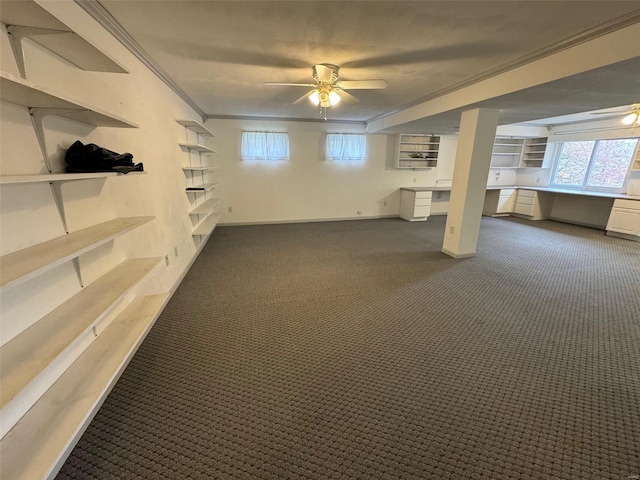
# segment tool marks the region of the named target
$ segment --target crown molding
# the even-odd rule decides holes
[[[362,126],[366,126],[366,122],[364,121],[330,119],[324,120],[324,119],[284,117],[256,116],[246,116],[242,115],[238,116],[234,115],[209,115],[205,115],[206,120],[211,119],[233,120],[250,121],[262,121],[285,122],[301,122],[312,123],[335,124],[345,124]]]
[[[204,121],[206,115],[202,109],[192,100],[160,66],[134,39],[110,13],[100,4],[98,0],[74,0],[78,5],[110,33],[142,63],[148,68],[164,83],[201,116]]]

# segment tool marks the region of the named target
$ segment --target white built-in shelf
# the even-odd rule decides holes
[[[631,168],[632,171],[640,171],[640,141],[639,141],[637,146],[635,155]]]
[[[218,186],[218,183],[206,183],[204,184],[195,186],[187,187],[186,190],[188,192],[200,192],[204,191],[204,192],[213,190],[214,189]]]
[[[201,153],[217,153],[212,149],[210,148],[200,144],[184,143],[179,143],[180,147],[186,148],[193,151],[197,151]]]
[[[185,171],[200,171],[204,172],[217,170],[218,167],[214,167],[194,166],[189,166],[181,168]]]
[[[109,325],[14,426],[0,442],[0,478],[16,480],[28,480],[52,477],[60,467],[90,422],[110,390],[122,373],[161,311],[167,297],[166,293],[136,299]]]
[[[24,61],[21,51],[21,43],[23,38],[27,38],[58,55],[72,64],[84,70],[101,72],[128,73],[125,68],[89,42],[74,32],[48,12],[36,2],[29,0],[3,2],[0,12],[0,21],[6,25],[10,33],[10,40],[15,43],[14,51],[18,65],[23,69]]]
[[[110,312],[116,302],[120,299],[149,273],[160,262],[161,258],[137,258],[124,261],[75,295],[5,344],[0,349],[0,358],[2,365],[0,376],[2,387],[0,394],[0,402],[5,423],[8,416],[5,409],[10,402],[18,409],[28,402],[11,402],[21,390],[48,367],[54,359],[73,344],[75,340],[80,338],[82,333]]]
[[[192,235],[195,236],[205,236],[211,234],[215,228],[215,227],[223,215],[223,213],[212,213],[208,216],[193,230]]]
[[[212,138],[216,136],[209,130],[205,126],[198,122],[193,120],[184,120],[180,119],[175,121],[180,124],[193,131],[199,135],[205,137]]]
[[[397,148],[396,167],[400,168],[423,169],[436,167],[439,153],[440,136],[416,134],[412,135],[400,134],[397,139]]]
[[[220,198],[212,198],[207,200],[201,204],[192,209],[188,214],[195,215],[199,215],[206,214],[212,211],[220,202]]]
[[[142,175],[147,173],[145,172],[132,172],[125,174],[114,172],[93,172],[91,173],[62,173],[40,174],[0,175],[0,185],[35,183],[48,182],[61,182],[112,177],[121,177],[133,175]]]
[[[63,95],[57,94],[45,88],[37,86],[26,80],[15,77],[5,72],[0,72],[0,100],[32,108],[39,108],[62,109],[56,115],[96,126],[102,126],[126,128],[138,128],[138,125],[112,114],[82,102],[77,101]]]
[[[2,256],[0,260],[2,267],[0,274],[0,286],[4,287],[21,283],[105,243],[129,231],[154,219],[153,215],[142,217],[128,217],[115,219],[64,235]]]

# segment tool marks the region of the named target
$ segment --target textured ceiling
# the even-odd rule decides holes
[[[386,79],[388,89],[375,91],[350,91],[361,101],[354,105],[340,105],[329,110],[329,119],[363,121],[398,110],[407,105],[465,84],[546,50],[562,42],[640,9],[640,1],[425,1],[413,2],[391,1],[177,1],[101,0],[102,4],[109,12],[206,114],[214,116],[251,116],[319,119],[317,108],[306,102],[296,105],[291,103],[307,91],[303,88],[263,86],[263,82],[311,82],[311,65],[318,63],[333,63],[340,66],[342,80]],[[616,80],[622,87],[609,98],[603,99],[602,88],[610,89],[602,79],[606,72],[583,78],[578,94],[564,95],[571,85],[561,82],[537,91],[496,102],[499,108],[513,108],[513,118],[521,122],[526,107],[531,113],[529,119],[635,102],[628,92],[640,91],[638,62],[632,62],[621,69],[633,75],[632,83]],[[554,92],[565,96],[562,103],[549,100]]]

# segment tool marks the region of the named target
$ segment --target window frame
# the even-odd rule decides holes
[[[367,133],[349,132],[327,132],[325,140],[325,161],[350,162],[363,162],[367,160]],[[362,152],[362,156],[344,158],[344,156],[330,156],[329,148],[329,144],[331,136],[350,137],[359,137],[363,138],[364,144],[364,151]]]
[[[560,142],[555,153],[554,163],[550,177],[549,183],[549,187],[579,191],[596,191],[614,193],[623,193],[626,189],[633,165],[633,161],[640,147],[640,137],[624,137],[622,138],[612,138],[568,141]],[[594,164],[594,156],[597,152],[598,146],[600,142],[615,141],[617,140],[636,140],[636,145],[632,152],[624,179],[620,187],[613,187],[591,186],[587,185],[587,181]],[[567,143],[581,143],[584,142],[594,142],[594,146],[590,156],[589,160],[582,184],[580,186],[555,183],[555,179],[557,174],[564,145]]]
[[[284,131],[249,130],[243,130],[241,136],[240,156],[243,161],[273,162],[284,161],[290,161],[290,145],[288,132]],[[267,145],[267,153],[265,156],[259,155],[250,155],[244,151],[245,143],[245,134],[260,134],[264,135],[264,140]],[[274,156],[270,156],[268,150],[269,136],[283,135],[286,140],[286,151],[284,155]]]

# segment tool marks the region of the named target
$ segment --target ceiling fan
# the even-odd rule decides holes
[[[619,111],[597,112],[592,112],[593,115],[626,115],[622,118],[621,122],[625,125],[636,127],[640,126],[640,103],[636,103],[631,105],[629,110],[625,111]]]
[[[292,103],[296,104],[301,102],[308,98],[315,106],[319,105],[324,111],[326,120],[326,109],[337,104],[341,101],[351,105],[359,100],[345,90],[366,89],[383,89],[387,87],[387,82],[384,80],[367,80],[345,81],[339,80],[339,67],[334,64],[323,63],[312,66],[312,75],[315,83],[288,83],[266,82],[263,85],[272,86],[291,86],[312,88],[304,95]]]

